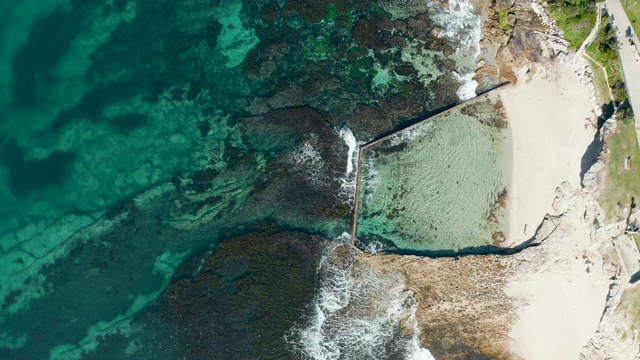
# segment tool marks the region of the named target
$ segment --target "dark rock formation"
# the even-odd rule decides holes
[[[300,320],[305,308],[311,301],[315,284],[315,271],[322,253],[323,239],[299,233],[277,233],[272,235],[252,234],[222,242],[211,257],[198,257],[183,266],[174,277],[174,281],[163,296],[149,311],[145,317],[155,317],[174,326],[182,354],[189,359],[202,359],[214,357],[229,359],[251,358],[264,359],[283,359],[292,358],[284,337],[295,323]]]

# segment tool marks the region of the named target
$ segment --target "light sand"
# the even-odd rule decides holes
[[[593,126],[584,127],[592,117],[593,106],[586,90],[575,73],[565,65],[555,64],[551,70],[539,68],[530,81],[525,82],[526,75],[522,71],[518,84],[503,91],[501,96],[509,117],[513,144],[513,174],[508,202],[510,228],[507,241],[518,244],[534,235],[537,227],[547,213],[554,214],[552,206],[557,187],[566,181],[575,189],[580,189],[581,160],[595,133]],[[535,257],[521,263],[516,270],[516,277],[508,285],[506,293],[524,301],[517,311],[518,319],[512,328],[510,335],[513,340],[513,350],[525,359],[578,359],[581,350],[596,330],[605,305],[607,290],[607,277],[603,274],[601,257],[591,247],[590,232],[592,228],[582,219],[586,206],[582,203],[570,207],[570,215],[563,220],[570,223],[565,235],[536,249]]]
[[[545,244],[547,248],[535,255],[540,258],[538,262],[523,262],[516,271],[518,275],[509,283],[506,289],[507,294],[522,300],[524,304],[515,311],[518,319],[511,329],[510,336],[513,340],[512,349],[524,359],[531,360],[578,359],[581,351],[596,331],[605,306],[608,289],[608,278],[602,271],[602,260],[595,249],[590,249],[589,229],[585,226],[574,226],[571,231],[554,243]],[[571,223],[580,222],[580,216],[576,216]]]
[[[593,107],[588,93],[576,74],[565,65],[555,64],[552,69],[540,68],[532,70],[531,80],[527,79],[526,69],[520,70],[518,84],[502,91],[500,95],[508,115],[513,147],[512,177],[507,201],[509,229],[507,233],[507,244],[517,245],[531,238],[546,214],[553,214],[552,204],[556,187],[564,181],[569,181],[574,188],[580,188],[581,159],[594,137],[595,129],[591,126],[584,127],[593,117]]]

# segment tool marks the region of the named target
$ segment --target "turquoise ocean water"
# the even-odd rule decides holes
[[[317,273],[329,242],[349,231],[354,192],[356,145],[422,118],[437,109],[474,95],[473,72],[480,21],[466,1],[451,11],[423,1],[179,0],[0,0],[0,303],[0,359],[198,359],[347,358],[357,352],[345,338],[327,340],[332,331],[306,332],[320,315],[313,306],[332,288]],[[398,332],[381,331],[376,357],[406,344]],[[317,353],[313,350],[328,344],[344,352]],[[371,315],[372,323],[382,329],[381,316]],[[431,35],[434,27],[445,27],[438,37]]]

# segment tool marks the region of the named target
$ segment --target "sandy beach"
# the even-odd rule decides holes
[[[536,229],[546,214],[555,215],[553,204],[557,188],[565,181],[564,187],[573,192],[581,188],[581,161],[595,134],[595,129],[591,124],[593,107],[585,87],[572,69],[562,64],[553,64],[554,67],[531,69],[532,77],[525,73],[527,69],[520,70],[518,84],[503,91],[501,96],[509,117],[513,144],[513,172],[508,202],[510,228],[508,234],[508,242],[518,244],[534,236]],[[520,262],[515,277],[507,284],[506,293],[521,302],[517,310],[517,320],[511,329],[510,336],[513,340],[512,351],[526,359],[576,359],[597,328],[607,294],[606,276],[602,272],[601,258],[592,247],[590,235],[592,228],[583,219],[586,207],[581,201],[568,207],[569,215],[562,220],[570,222],[569,231],[562,237],[544,245],[537,260]]]
[[[599,328],[616,267],[602,251],[607,239],[596,240],[594,221],[598,208],[592,193],[582,188],[581,177],[583,157],[597,132],[592,123],[596,118],[587,86],[573,69],[559,62],[551,62],[545,65],[538,63],[535,68],[519,70],[519,82],[499,91],[508,118],[513,149],[513,173],[507,206],[512,227],[509,232],[510,242],[517,244],[532,239],[530,246],[510,256],[487,255],[472,255],[453,258],[433,258],[391,254],[363,256],[361,264],[386,271],[398,270],[405,277],[407,289],[414,291],[418,306],[415,313],[423,338],[422,344],[438,359],[471,356],[461,349],[477,351],[478,358],[496,358],[533,360],[600,359],[604,357],[582,357],[602,342],[613,343],[610,336],[603,340]],[[597,344],[592,339],[602,339]]]
[[[594,137],[595,129],[588,122],[595,117],[592,112],[593,105],[585,88],[573,70],[561,63],[549,68],[539,66],[526,74],[527,68],[521,69],[518,75],[519,79],[517,84],[501,91],[500,95],[508,115],[513,147],[512,156],[512,179],[508,190],[509,226],[506,243],[517,245],[531,238],[546,214],[553,214],[552,204],[556,188],[566,180],[575,188],[580,188],[581,159]]]
[[[546,244],[535,253],[536,260],[528,259],[520,263],[514,276],[505,289],[506,294],[515,298],[522,304],[516,309],[517,321],[511,326],[512,350],[525,359],[551,360],[556,359],[578,359],[583,348],[595,334],[605,305],[608,289],[608,277],[602,270],[602,258],[596,246],[591,244],[588,226],[580,226],[581,216],[577,211],[585,208],[578,205],[571,215],[563,220],[570,222],[566,234]]]

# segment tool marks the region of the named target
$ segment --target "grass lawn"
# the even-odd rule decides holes
[[[622,295],[620,303],[616,311],[629,321],[632,331],[637,332],[640,328],[640,286],[634,286],[634,287],[625,289]],[[635,334],[625,334],[620,334],[623,340],[630,336],[635,336]]]
[[[629,0],[629,7],[625,10],[634,30],[636,35],[640,34],[640,3],[633,5],[637,0]],[[626,3],[623,1],[622,3],[623,7],[626,7]]]
[[[564,38],[570,42],[570,49],[576,50],[588,36],[592,29],[595,25],[597,17],[596,10],[582,13],[579,13],[573,9],[570,5],[565,4],[562,6],[553,6],[551,11],[553,16],[556,20],[559,28],[564,32]]]
[[[614,45],[602,47],[601,45],[606,42],[606,36],[613,36],[613,28],[609,25],[611,17],[603,16],[601,30],[596,36],[594,40],[587,49],[587,53],[595,60],[606,68],[609,82],[613,89],[612,90],[617,102],[627,99],[627,95],[623,85],[624,83],[621,68],[617,51]]]
[[[606,84],[605,76],[600,66],[591,60],[585,57],[590,66],[593,71],[593,75],[592,79],[596,92],[596,100],[600,106],[607,104],[611,101],[607,83]]]
[[[609,140],[608,147],[605,184],[600,196],[599,202],[606,214],[608,221],[613,222],[623,219],[628,215],[616,210],[616,206],[618,202],[624,207],[629,207],[631,203],[631,197],[635,198],[637,204],[640,200],[640,150],[638,146],[632,113],[630,112],[623,118],[618,120],[616,132]],[[629,171],[624,169],[624,160],[630,156],[632,160],[632,167]]]

